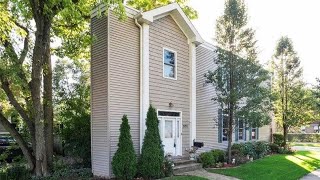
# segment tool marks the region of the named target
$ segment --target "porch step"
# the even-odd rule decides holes
[[[180,160],[174,160],[173,162],[175,166],[183,165],[188,164],[196,163],[196,160],[182,159],[178,159]]]
[[[173,174],[176,175],[180,173],[191,171],[197,170],[202,168],[202,164],[198,163],[192,163],[190,164],[183,164],[175,166],[174,166],[173,170]]]

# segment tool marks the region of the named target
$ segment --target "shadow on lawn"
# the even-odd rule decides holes
[[[211,172],[222,174],[235,177],[246,180],[256,179],[263,180],[277,180],[277,179],[295,180],[300,178],[314,170],[320,167],[320,153],[300,152],[295,153],[297,154],[291,155],[274,155],[249,163],[242,165],[238,168],[226,169],[220,169],[208,170]]]

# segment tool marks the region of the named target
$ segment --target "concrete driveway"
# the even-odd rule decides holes
[[[315,151],[320,152],[320,147],[316,147],[304,146],[292,146],[292,149],[298,151]]]

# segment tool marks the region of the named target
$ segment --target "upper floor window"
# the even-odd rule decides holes
[[[164,48],[163,51],[163,76],[166,78],[177,79],[177,53],[174,51]]]

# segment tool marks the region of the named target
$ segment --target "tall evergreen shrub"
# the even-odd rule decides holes
[[[164,157],[164,151],[163,151],[161,139],[158,126],[159,122],[157,116],[156,110],[150,105],[147,115],[146,124],[147,128],[145,134],[144,140],[141,152],[140,162],[139,165],[139,170],[143,178],[160,178],[164,176],[162,169],[163,169]]]
[[[123,115],[122,122],[120,129],[120,134],[119,139],[118,148],[112,160],[112,169],[115,176],[119,179],[134,179],[132,178],[136,175],[137,169],[137,161],[130,132],[130,126],[126,115]]]

